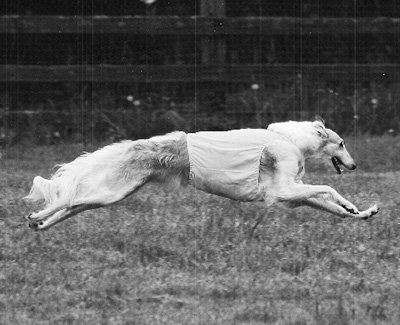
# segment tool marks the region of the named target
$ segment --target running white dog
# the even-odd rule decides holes
[[[302,179],[305,172],[304,166],[306,157],[325,156],[330,158],[337,172],[341,174],[340,164],[349,169],[355,169],[356,165],[345,147],[342,139],[330,129],[326,129],[322,120],[317,120],[312,122],[296,122],[292,121],[272,124],[266,129],[246,129],[221,132],[203,132],[193,133],[175,132],[145,140],[125,141],[109,145],[91,153],[86,153],[69,163],[60,166],[49,181],[39,176],[34,178],[32,190],[25,199],[33,201],[44,200],[45,205],[44,209],[27,217],[30,227],[37,230],[44,230],[85,210],[106,206],[119,201],[137,191],[145,184],[151,182],[165,183],[176,187],[189,184],[203,191],[236,200],[245,201],[265,201],[268,206],[275,202],[284,202],[293,207],[304,205],[325,210],[342,217],[351,217],[367,219],[378,212],[379,208],[375,205],[364,211],[360,211],[329,186],[303,184]]]

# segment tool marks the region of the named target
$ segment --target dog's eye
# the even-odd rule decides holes
[[[340,142],[339,146],[340,148],[344,148],[344,141]]]

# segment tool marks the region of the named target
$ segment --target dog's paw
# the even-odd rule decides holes
[[[30,222],[32,221],[33,223],[37,218],[37,213],[31,212],[29,215],[25,216],[25,219]]]
[[[39,221],[36,221],[33,215],[33,213],[30,213],[30,214],[24,217],[27,222],[28,220],[28,227],[36,231],[39,230],[39,226],[43,223]]]
[[[34,222],[33,223],[32,221],[28,223],[28,227],[34,230],[38,230],[38,225],[39,227],[38,223]]]
[[[374,206],[370,208],[371,212],[371,216],[376,214],[378,213],[380,209],[377,205],[376,203]]]
[[[367,218],[369,218],[375,215],[379,212],[380,209],[376,204],[367,210],[371,211],[370,212],[370,216]]]
[[[40,222],[32,221],[32,220],[28,222],[28,226],[29,228],[35,230],[33,231],[37,231],[42,230],[41,227],[43,224],[43,222],[39,221]]]
[[[362,220],[367,220],[378,213],[380,209],[376,204],[375,205],[371,207],[365,211],[362,212],[359,218]]]
[[[25,219],[29,222],[38,222],[43,219],[40,215],[39,213],[35,212],[31,212],[29,215],[25,216]]]
[[[357,208],[352,204],[349,202],[345,202],[347,203],[342,203],[341,206],[348,212],[352,214],[359,214],[359,212]]]

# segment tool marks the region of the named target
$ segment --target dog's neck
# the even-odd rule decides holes
[[[302,153],[305,158],[308,158],[313,156],[317,156],[321,154],[320,150],[321,144],[322,146],[322,141],[316,141],[316,137],[300,137],[302,138],[298,138],[292,139],[292,140]]]
[[[304,158],[308,158],[314,156],[320,155],[320,149],[324,142],[324,140],[319,136],[316,133],[310,122],[286,122],[284,123],[275,123],[270,125],[267,129],[273,132],[278,133],[288,138],[293,143],[298,147]]]

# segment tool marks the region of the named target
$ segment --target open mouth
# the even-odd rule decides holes
[[[336,169],[337,174],[341,174],[343,171],[343,169],[339,166],[344,164],[342,162],[339,158],[335,156],[331,158],[331,160],[335,169]]]

